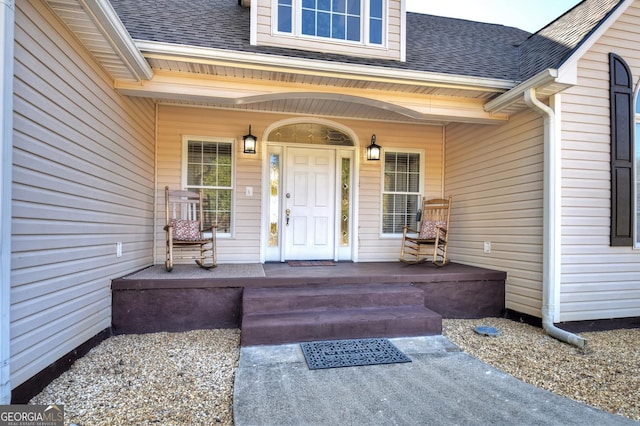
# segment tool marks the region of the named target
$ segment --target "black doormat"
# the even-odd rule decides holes
[[[301,347],[305,357],[308,366],[310,370],[342,367],[411,362],[411,359],[404,354],[394,345],[388,339],[380,338],[373,338],[369,339],[361,339],[339,340],[309,342],[301,343]]]
[[[315,260],[311,261],[288,261],[289,266],[296,267],[317,266],[334,266],[337,264],[336,263],[332,261],[322,260]]]

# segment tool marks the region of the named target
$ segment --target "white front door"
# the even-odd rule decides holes
[[[283,208],[284,255],[286,260],[308,260],[335,259],[335,200],[336,196],[335,169],[335,150],[328,149],[302,148],[290,147],[286,151],[285,181]]]

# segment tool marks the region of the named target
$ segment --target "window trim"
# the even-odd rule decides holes
[[[426,155],[424,149],[408,148],[399,148],[394,147],[390,148],[383,148],[381,154],[380,192],[379,204],[380,208],[379,215],[379,234],[380,238],[388,238],[393,239],[402,238],[402,233],[384,233],[384,199],[385,191],[384,186],[386,153],[395,152],[395,153],[418,154],[419,156],[420,175],[419,180],[419,191],[416,195],[420,196],[419,197],[418,207],[420,208],[421,202],[424,196],[425,191],[426,163]]]
[[[389,30],[388,25],[389,19],[388,0],[382,0],[382,26],[381,43],[370,43],[370,22],[371,18],[370,7],[370,0],[361,0],[361,23],[360,30],[361,40],[357,41],[310,35],[306,35],[302,33],[302,0],[292,0],[292,32],[283,32],[279,31],[278,24],[279,19],[278,12],[278,0],[272,0],[271,5],[272,15],[271,20],[272,36],[284,37],[288,37],[320,43],[335,44],[345,46],[358,46],[376,49],[386,49],[388,44],[388,34]]]
[[[217,232],[215,236],[225,238],[233,238],[235,227],[236,205],[236,138],[221,137],[190,135],[182,135],[181,160],[181,188],[216,188],[207,186],[188,186],[188,146],[190,141],[194,141],[222,143],[228,143],[231,147],[231,185],[229,189],[231,190],[231,210],[229,228],[229,233]],[[226,188],[219,187],[221,190]]]

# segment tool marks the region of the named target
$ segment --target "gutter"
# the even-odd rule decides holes
[[[560,254],[560,243],[561,227],[560,212],[561,204],[559,187],[561,174],[559,158],[561,154],[556,131],[556,116],[554,110],[540,101],[537,97],[535,88],[530,88],[524,92],[525,104],[544,117],[544,137],[543,224],[543,294],[542,321],[543,329],[552,337],[583,349],[587,347],[587,340],[579,336],[561,329],[554,325],[554,320],[559,292]]]
[[[15,6],[14,0],[0,0],[0,67],[3,71],[0,81],[0,148],[1,152],[0,165],[0,405],[9,405],[11,400],[10,365],[10,325],[11,265],[11,204],[13,132],[13,89]]]
[[[505,93],[486,103],[484,107],[485,111],[490,112],[497,112],[521,100],[521,96],[529,90],[533,88],[539,88],[555,82],[558,77],[558,69],[546,69],[528,80],[521,83]]]

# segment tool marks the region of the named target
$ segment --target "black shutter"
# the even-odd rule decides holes
[[[633,242],[633,214],[632,210],[633,184],[633,133],[634,123],[633,94],[631,73],[625,61],[614,53],[609,53],[610,77],[610,94],[611,146],[611,246],[632,246]]]

